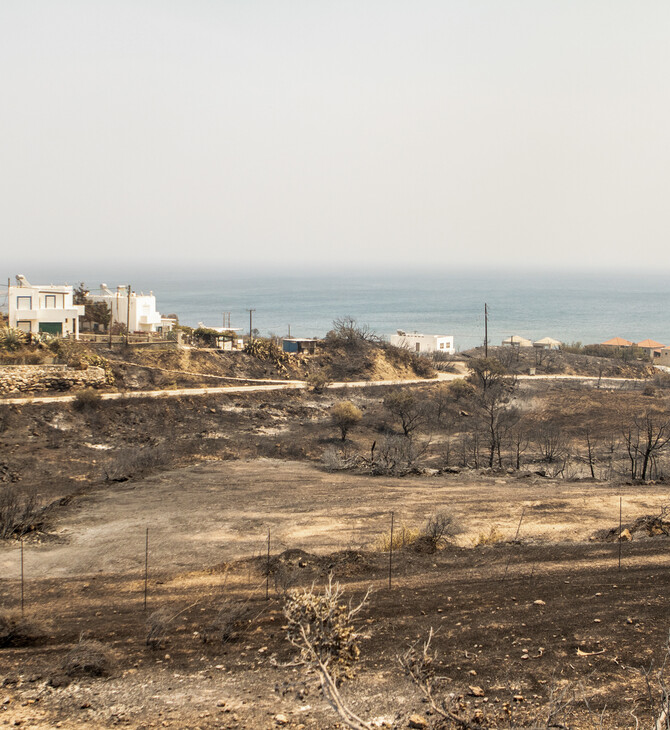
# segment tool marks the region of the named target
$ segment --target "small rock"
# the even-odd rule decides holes
[[[430,726],[428,722],[422,715],[414,714],[409,717],[408,721],[408,725],[410,728],[414,728],[418,730],[424,730]]]
[[[626,528],[621,532],[619,538],[617,538],[621,541],[630,541],[632,540],[632,536],[629,530]]]
[[[513,699],[515,702],[523,702],[524,700],[524,699],[523,695],[515,695],[514,694]]]
[[[594,618],[594,623],[601,623],[601,619],[596,618],[595,620]]]
[[[276,724],[280,725],[284,725],[288,724],[289,721],[287,716],[283,714],[278,714],[273,717]]]
[[[543,600],[539,599],[533,602],[533,605],[542,606],[546,605],[546,604]]]
[[[472,696],[477,697],[481,697],[485,696],[485,692],[484,691],[481,687],[477,686],[469,686],[470,694]]]

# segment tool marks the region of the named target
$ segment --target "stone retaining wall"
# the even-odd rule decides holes
[[[43,391],[47,390],[66,391],[76,386],[99,387],[105,385],[106,380],[104,368],[89,366],[86,371],[59,365],[19,365],[0,367],[0,394],[11,394]]]

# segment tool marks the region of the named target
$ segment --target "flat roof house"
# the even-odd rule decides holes
[[[156,299],[152,291],[147,295],[131,291],[129,298],[128,293],[128,287],[121,285],[114,291],[108,288],[106,284],[101,284],[99,293],[89,293],[86,298],[94,302],[104,302],[110,307],[112,316],[112,324],[118,323],[128,327],[129,332],[164,332],[172,329],[174,321],[163,317],[156,309]]]
[[[517,335],[512,335],[502,341],[502,345],[508,347],[532,347],[533,343],[530,339]]]
[[[282,348],[284,352],[295,354],[315,354],[317,346],[317,338],[301,338],[287,337],[282,339]]]
[[[396,334],[390,336],[390,344],[395,346],[404,348],[419,353],[424,353],[441,352],[447,354],[454,354],[454,340],[453,336],[443,335],[434,335],[420,334],[416,332],[408,333],[402,330],[397,330]]]
[[[17,284],[8,286],[8,312],[9,326],[34,335],[44,333],[60,336],[73,336],[77,339],[79,335],[78,318],[84,314],[84,306],[73,304],[74,288],[69,285],[56,286],[52,285],[31,285],[23,275],[16,275]]]

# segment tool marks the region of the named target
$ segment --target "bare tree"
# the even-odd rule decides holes
[[[527,431],[521,426],[518,424],[512,428],[509,437],[509,441],[512,455],[513,465],[516,470],[520,470],[521,466],[521,457],[528,449],[530,445],[530,437]]]
[[[427,412],[426,402],[415,393],[407,389],[398,389],[389,394],[384,400],[384,405],[393,417],[399,420],[405,437],[411,438],[414,432],[425,423]]]
[[[654,471],[657,458],[670,442],[670,420],[659,420],[648,410],[643,417],[634,417],[632,424],[623,427],[622,431],[625,445],[630,464],[631,478],[645,480]]]
[[[562,460],[566,453],[567,449],[567,444],[565,436],[559,427],[553,423],[543,423],[537,431],[536,443],[540,452],[541,460],[547,463],[554,463]]]

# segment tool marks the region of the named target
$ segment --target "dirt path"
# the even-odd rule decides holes
[[[387,530],[391,510],[395,511],[396,529],[422,527],[429,515],[446,508],[452,510],[465,530],[459,541],[470,546],[480,533],[496,528],[509,540],[513,536],[523,509],[525,513],[520,535],[524,539],[560,541],[586,541],[595,530],[614,527],[618,520],[619,496],[623,496],[624,521],[660,512],[660,504],[668,504],[668,486],[655,485],[614,487],[606,484],[572,483],[535,478],[525,480],[454,475],[434,477],[375,478],[347,473],[328,473],[309,463],[259,459],[250,462],[234,461],[210,462],[153,476],[134,482],[104,485],[60,510],[52,529],[56,537],[39,544],[27,542],[25,558],[26,575],[33,577],[76,576],[101,572],[125,574],[141,571],[143,565],[145,528],[149,526],[152,570],[190,570],[263,553],[269,528],[274,553],[292,547],[320,553],[351,548],[373,548],[380,535]],[[19,567],[17,545],[6,543],[0,547],[0,575],[15,578]]]
[[[264,384],[238,386],[200,387],[124,392],[100,392],[101,400],[112,400],[142,398],[167,398],[200,395],[211,395],[225,393],[237,393],[300,389],[306,389],[309,385],[304,381],[263,381]],[[464,377],[463,371],[454,373],[439,373],[435,379],[404,379],[365,381],[333,382],[324,387],[328,389],[358,388],[397,385],[428,385],[450,381]],[[562,380],[586,384],[595,383],[612,386],[629,382],[643,382],[633,378],[624,378],[571,375],[518,375],[517,380]],[[15,405],[54,403],[60,402],[67,403],[75,400],[76,394],[60,395],[29,396],[1,398],[0,403]]]

